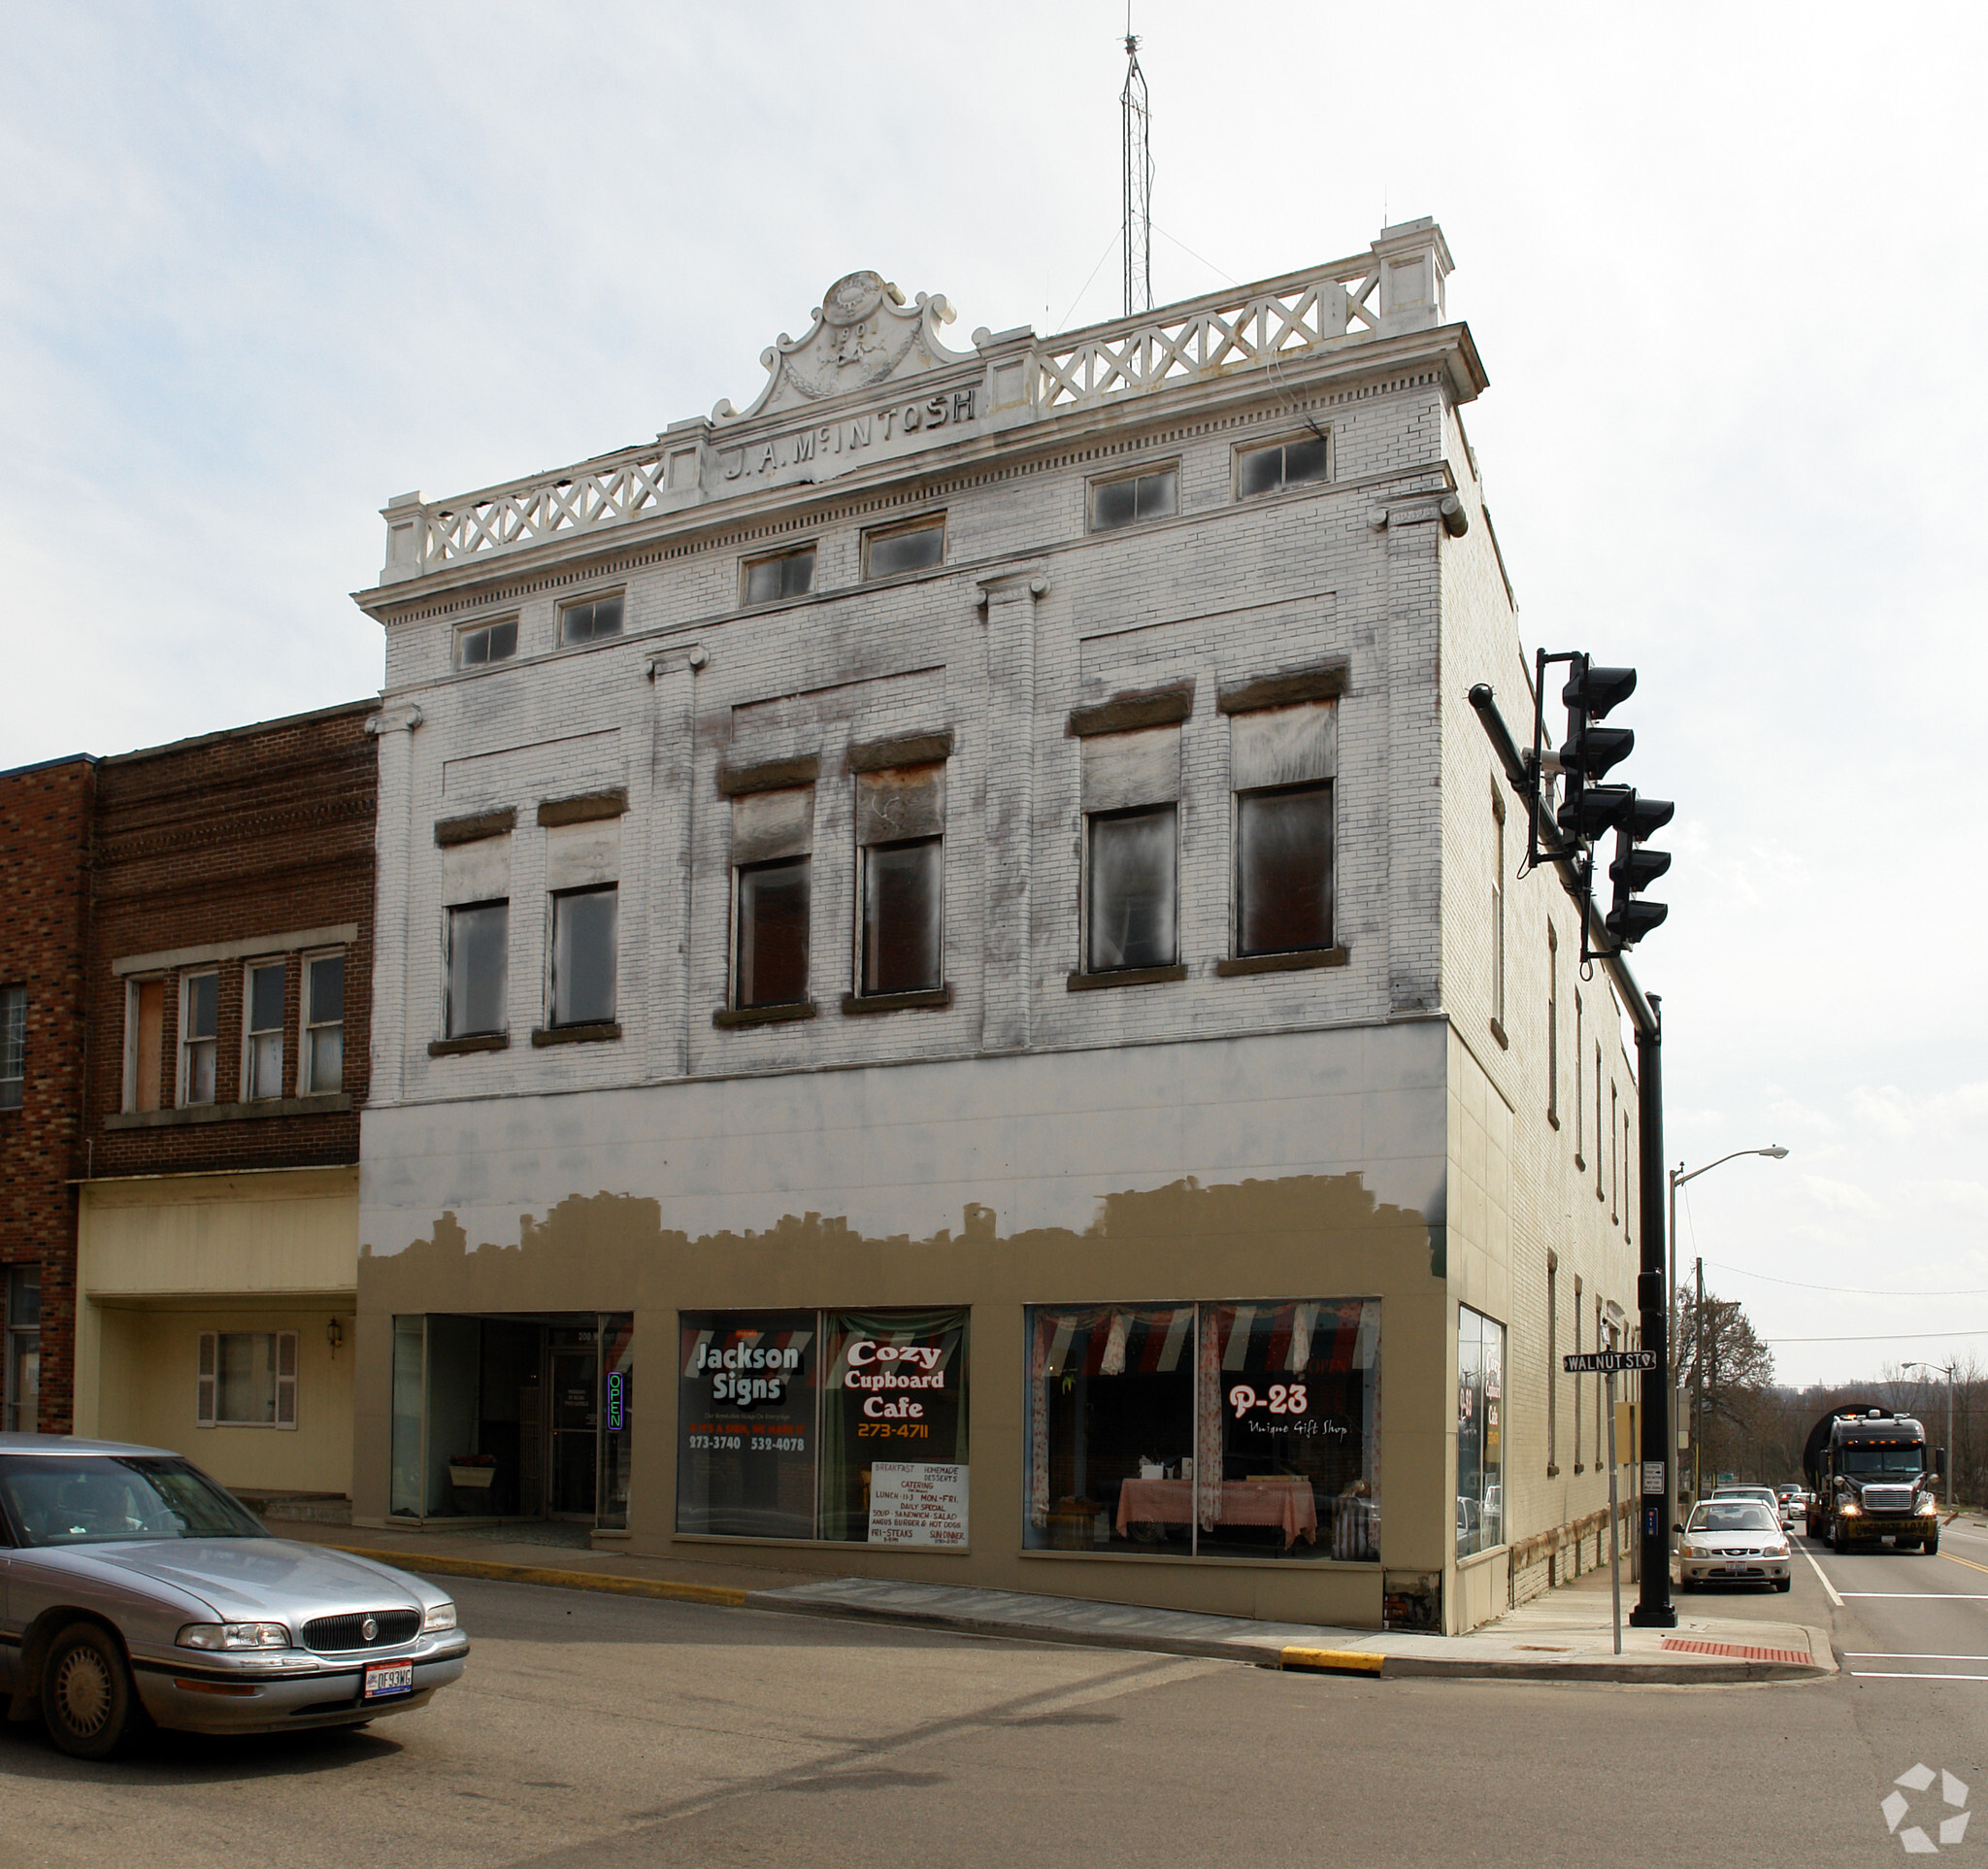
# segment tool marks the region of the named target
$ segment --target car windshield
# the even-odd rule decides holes
[[[1772,1515],[1764,1505],[1748,1500],[1723,1500],[1704,1503],[1695,1508],[1687,1526],[1689,1532],[1773,1531],[1777,1529]]]
[[[1911,1476],[1920,1473],[1925,1467],[1924,1448],[1920,1447],[1867,1447],[1845,1446],[1839,1451],[1839,1468],[1847,1474],[1866,1477],[1879,1475]]]
[[[80,1454],[66,1456],[0,1455],[0,1503],[19,1539],[29,1547],[52,1547],[151,1539],[261,1538],[269,1534],[244,1508],[183,1461],[162,1457]]]

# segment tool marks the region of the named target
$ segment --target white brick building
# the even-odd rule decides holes
[[[1633,1306],[1635,1087],[1607,984],[1579,980],[1574,913],[1555,886],[1514,882],[1525,825],[1464,695],[1476,681],[1526,693],[1516,618],[1459,412],[1486,383],[1467,327],[1444,321],[1443,237],[1426,220],[1387,230],[1358,258],[1048,341],[1018,329],[946,346],[947,307],[859,273],[834,286],[806,337],[775,348],[759,402],[667,428],[652,445],[447,502],[393,501],[382,582],[358,599],[385,627],[373,1086],[364,1119],[355,1510],[361,1521],[558,1513],[640,1549],[1334,1621],[1471,1627],[1601,1535],[1596,1383],[1547,1373]]]

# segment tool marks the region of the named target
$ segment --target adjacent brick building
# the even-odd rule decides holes
[[[87,1045],[83,981],[89,912],[88,868],[96,761],[81,754],[0,773],[0,1431],[69,1432],[75,1334],[76,1178],[83,1172],[82,1117]]]
[[[359,1114],[368,1085],[377,759],[366,723],[373,702],[357,702],[104,759],[98,764],[88,984],[90,1044],[80,1225],[77,1421],[86,1431],[176,1447],[237,1486],[345,1492],[349,1462],[348,1332],[354,1275]]]

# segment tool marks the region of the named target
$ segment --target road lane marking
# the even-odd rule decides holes
[[[1882,1671],[1850,1671],[1852,1678],[1864,1678],[1937,1681],[1946,1680],[1959,1681],[1988,1681],[1988,1675],[1976,1674],[1931,1673],[1905,1671],[1894,1672]]]
[[[1844,1658],[1939,1659],[1988,1662],[1988,1655],[1971,1654],[1922,1653],[1904,1652],[1845,1652]]]
[[[1854,1591],[1841,1593],[1846,1598],[1872,1598],[1887,1600],[1956,1600],[1988,1601],[1988,1592],[1932,1592],[1928,1591],[1895,1592]]]
[[[1938,1553],[1951,1561],[1988,1574],[1988,1566],[1957,1555],[1950,1552]]]
[[[1843,1600],[1822,1570],[1813,1555],[1804,1548],[1801,1552],[1809,1563],[1823,1586],[1833,1606],[1839,1609],[1843,1607]]]

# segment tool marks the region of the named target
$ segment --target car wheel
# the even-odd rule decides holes
[[[77,1622],[58,1635],[44,1658],[41,1676],[41,1704],[45,1726],[56,1747],[70,1755],[87,1759],[107,1758],[123,1743],[133,1725],[136,1700],[128,1670],[116,1642],[98,1625]]]
[[[1839,1524],[1834,1530],[1831,1537],[1832,1548],[1839,1554],[1845,1554],[1849,1549],[1849,1542]]]
[[[1791,1591],[1792,1582],[1791,1577],[1774,1581],[1774,1589],[1778,1592],[1785,1593]]]
[[[1937,1529],[1924,1539],[1921,1548],[1926,1554],[1937,1554],[1939,1544],[1939,1536]]]

